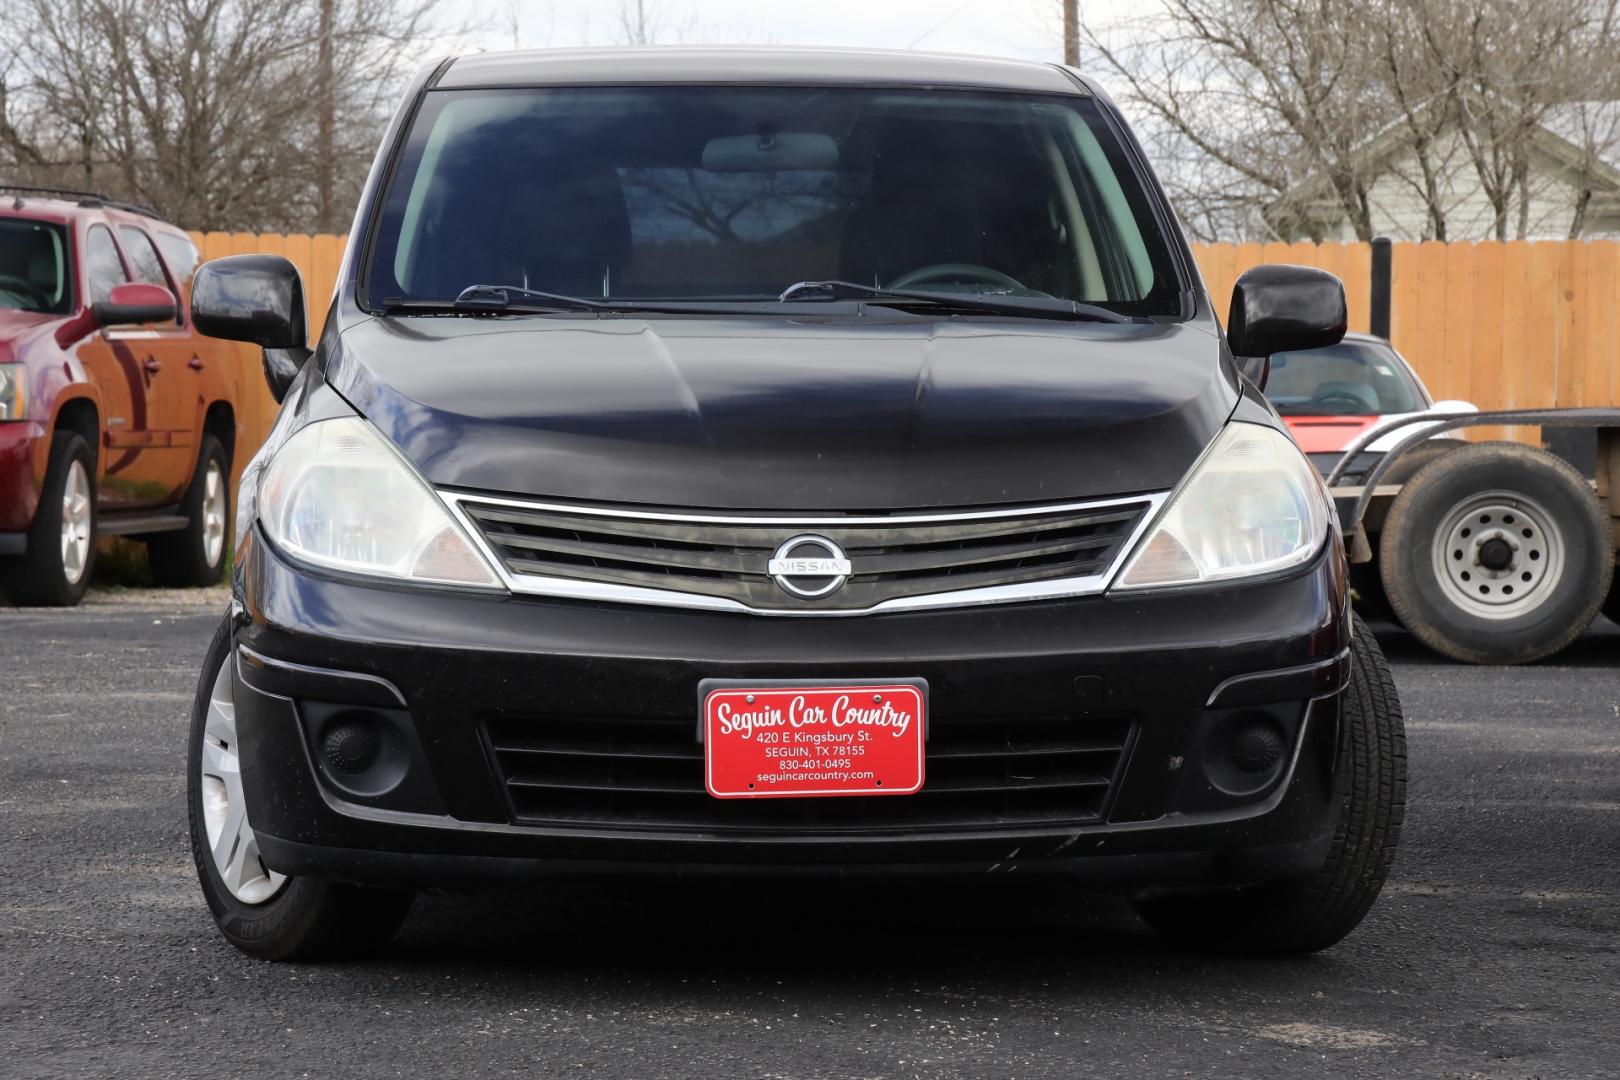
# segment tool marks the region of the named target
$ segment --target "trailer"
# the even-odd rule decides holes
[[[1620,408],[1499,410],[1447,418],[1411,417],[1353,441],[1326,479],[1340,513],[1359,603],[1392,615],[1430,648],[1455,659],[1480,664],[1523,663],[1553,655],[1576,639],[1601,611],[1620,621],[1620,590],[1613,585],[1620,514]],[[1404,455],[1446,431],[1485,425],[1523,425],[1595,431],[1597,444],[1595,476],[1588,478],[1551,451],[1514,442],[1498,441],[1444,445],[1399,483],[1383,483]],[[1398,427],[1420,425],[1367,470],[1358,484],[1343,485],[1342,477],[1370,441]]]
[[[1483,664],[1519,664],[1551,656],[1573,642],[1601,611],[1620,622],[1620,593],[1613,571],[1620,539],[1620,407],[1506,410],[1447,415],[1425,414],[1388,422],[1350,442],[1326,477],[1344,532],[1357,602],[1373,614],[1391,615],[1433,650],[1461,661]],[[1528,425],[1559,431],[1585,431],[1596,437],[1590,477],[1547,449],[1506,441],[1472,442],[1434,437],[1472,427]],[[1374,241],[1372,268],[1372,332],[1389,338],[1391,249],[1388,241]],[[1410,431],[1369,465],[1363,457],[1369,444],[1405,427]]]

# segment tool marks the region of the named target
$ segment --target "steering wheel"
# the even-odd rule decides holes
[[[33,302],[38,308],[43,309],[49,306],[49,299],[41,289],[26,279],[9,275],[0,275],[0,290],[11,292]]]
[[[1335,402],[1351,407],[1356,415],[1363,415],[1376,410],[1369,410],[1366,400],[1345,391],[1331,390],[1310,399],[1310,405],[1325,405]]]
[[[968,263],[944,263],[927,266],[905,273],[888,284],[889,288],[902,289],[928,285],[963,284],[983,284],[1018,293],[1028,293],[1027,287],[1009,275],[989,267]]]

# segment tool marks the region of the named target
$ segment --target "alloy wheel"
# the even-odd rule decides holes
[[[226,518],[226,485],[223,470],[217,460],[209,460],[205,474],[202,505],[203,525],[202,532],[205,559],[208,566],[213,567],[218,564],[222,554],[225,540]]]
[[[87,571],[92,537],[92,503],[88,473],[80,460],[74,459],[69,462],[63,489],[60,540],[63,573],[69,585],[77,585]]]

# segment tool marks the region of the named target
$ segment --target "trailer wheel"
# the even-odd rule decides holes
[[[1403,624],[1428,646],[1452,658],[1475,663],[1523,663],[1552,655],[1575,639],[1596,615],[1611,584],[1614,556],[1608,517],[1589,483],[1569,465],[1545,452],[1516,443],[1491,442],[1458,449],[1426,465],[1405,484],[1391,506],[1380,541],[1381,574],[1390,603]]]

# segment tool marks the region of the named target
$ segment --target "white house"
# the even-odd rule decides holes
[[[1364,179],[1372,234],[1410,241],[1437,239],[1432,203],[1445,223],[1445,239],[1469,241],[1496,238],[1495,213],[1458,122],[1441,121],[1432,125],[1433,135],[1427,154],[1436,197],[1430,200],[1422,163],[1407,121],[1396,122],[1367,140],[1357,152],[1355,169]],[[1591,238],[1620,236],[1620,102],[1577,102],[1555,107],[1524,144],[1529,148],[1524,219],[1526,239],[1568,239],[1579,206],[1585,202],[1580,236]],[[1354,227],[1327,180],[1319,175],[1269,204],[1262,213],[1270,227],[1285,239],[1356,240]],[[1507,212],[1507,237],[1519,238],[1520,200],[1515,194]]]

